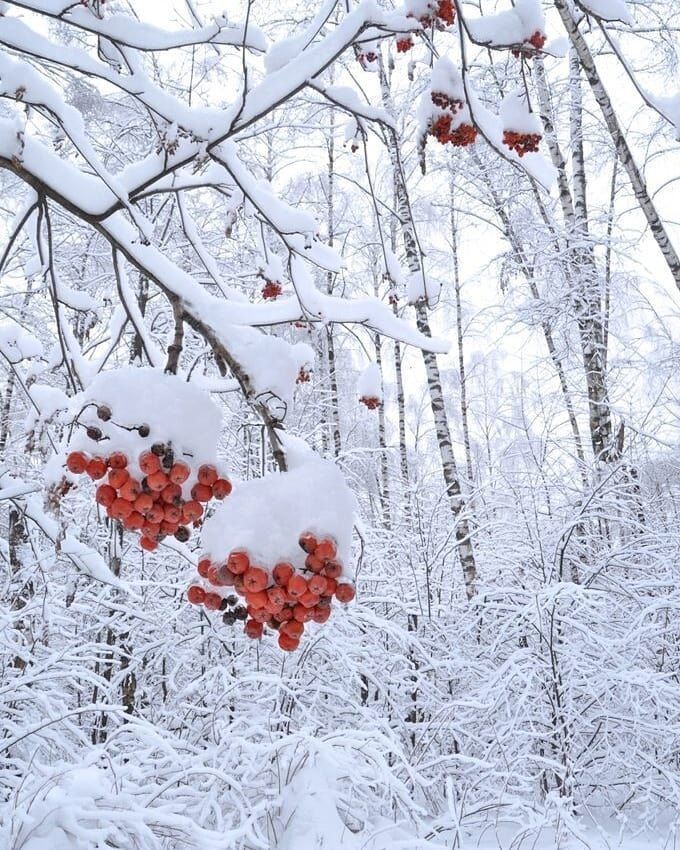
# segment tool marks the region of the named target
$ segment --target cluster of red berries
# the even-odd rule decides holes
[[[311,379],[311,372],[304,367],[300,367],[298,375],[296,379],[296,384],[309,383]]]
[[[396,48],[398,53],[405,53],[410,51],[414,45],[414,41],[410,35],[403,38],[398,38],[396,41]]]
[[[525,39],[523,45],[513,49],[512,54],[515,58],[519,58],[520,56],[533,57],[539,54],[542,50],[546,42],[547,38],[543,33],[538,30],[536,30],[529,39]]]
[[[369,50],[366,52],[357,51],[356,56],[357,61],[365,68],[368,65],[370,65],[377,61],[378,55],[375,51]]]
[[[364,405],[370,410],[374,410],[380,407],[381,401],[378,397],[374,396],[361,396],[359,400]]]
[[[514,131],[505,130],[503,136],[503,143],[518,154],[520,158],[529,153],[538,152],[542,135],[533,133],[522,133]]]
[[[463,101],[457,98],[451,97],[443,92],[435,91],[431,93],[431,99],[433,104],[441,109],[450,111],[454,115],[463,109],[464,105]]]
[[[220,477],[214,466],[206,464],[199,467],[188,499],[183,499],[183,486],[192,476],[192,469],[183,460],[176,461],[172,449],[164,444],[157,443],[139,455],[138,465],[143,477],[139,480],[130,473],[128,457],[123,452],[113,452],[108,457],[90,456],[82,451],[73,451],[67,456],[66,465],[72,474],[87,474],[93,480],[107,479],[96,488],[95,499],[106,511],[108,517],[120,522],[126,530],[140,532],[140,547],[148,551],[155,550],[160,540],[167,536],[173,536],[182,543],[190,538],[189,526],[199,527],[206,503],[214,498],[222,500],[233,490],[229,480]]]
[[[304,533],[298,541],[306,555],[304,572],[297,572],[291,563],[278,562],[271,571],[253,565],[247,552],[239,550],[232,551],[224,565],[217,565],[208,558],[201,559],[197,568],[199,575],[215,587],[233,587],[235,592],[245,600],[247,618],[244,631],[249,638],[258,639],[263,636],[265,624],[279,633],[278,646],[285,651],[297,650],[306,622],[326,623],[330,616],[333,597],[342,603],[349,603],[355,596],[354,585],[339,580],[344,569],[337,557],[337,547],[332,539],[320,539],[310,533]],[[218,593],[196,584],[188,588],[187,598],[191,603],[204,606],[209,610],[224,610],[236,601],[233,597],[224,598]],[[238,610],[224,614],[224,621],[232,623],[237,619],[243,619],[243,615]]]
[[[440,116],[430,124],[428,133],[436,138],[440,144],[444,144],[448,143],[456,147],[466,147],[475,143],[478,132],[476,126],[466,123],[462,123],[454,128],[451,127],[452,121],[452,114],[445,114]]]
[[[266,280],[265,284],[261,292],[263,298],[267,300],[273,300],[279,297],[283,292],[283,287],[279,281]]]
[[[433,24],[445,27],[453,25],[455,21],[456,11],[452,0],[431,0],[428,3],[428,13],[421,15],[418,19],[422,26],[426,28]],[[414,13],[409,12],[406,17],[415,17]]]

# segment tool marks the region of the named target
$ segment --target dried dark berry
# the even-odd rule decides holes
[[[101,440],[103,436],[102,431],[98,428],[93,426],[89,426],[86,430],[87,437],[95,441]]]
[[[111,408],[106,405],[99,405],[96,410],[98,418],[103,421],[110,421],[112,414]]]
[[[184,526],[179,526],[174,535],[174,537],[180,542],[188,542],[190,535],[189,529]]]
[[[148,437],[150,433],[150,429],[148,425],[144,424],[143,424],[138,427],[138,432],[140,436],[140,437],[144,438]]]

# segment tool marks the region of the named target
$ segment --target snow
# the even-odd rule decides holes
[[[543,125],[537,114],[530,111],[526,91],[521,87],[508,93],[503,99],[500,110],[500,114],[504,128],[521,133],[543,135]]]
[[[344,575],[352,575],[352,533],[355,502],[342,474],[333,462],[321,458],[303,443],[285,434],[284,442],[289,468],[287,472],[273,473],[258,479],[240,482],[229,497],[204,524],[202,538],[203,551],[216,562],[224,562],[233,550],[246,549],[252,562],[270,569],[278,562],[285,561],[300,569],[304,567],[305,554],[298,544],[299,536],[308,531],[322,538],[331,537],[336,541],[339,557],[344,567]]]
[[[432,307],[436,306],[440,296],[441,290],[441,283],[430,276],[423,270],[409,274],[406,280],[406,296],[409,304],[415,304],[424,300],[428,306]],[[455,127],[455,121],[451,123]]]
[[[536,31],[545,34],[546,24],[540,0],[516,0],[514,7],[497,13],[477,18],[466,18],[466,24],[472,38],[475,42],[495,47],[507,47],[521,44],[530,38]]]
[[[380,401],[383,401],[382,378],[380,369],[377,363],[370,363],[361,373],[357,382],[357,393],[360,398],[376,398]]]
[[[279,337],[248,328],[233,328],[229,332],[229,348],[248,374],[256,396],[273,396],[287,404],[291,402],[297,379],[301,368],[315,362],[315,351],[306,343],[290,343]]]
[[[619,21],[626,24],[633,25],[634,19],[628,7],[626,0],[578,0],[578,5],[586,12],[605,21]]]
[[[43,347],[33,334],[23,328],[14,320],[4,317],[0,322],[0,353],[9,363],[17,364],[26,359],[43,356]]]
[[[69,450],[82,450],[95,455],[108,454],[114,451],[124,452],[130,460],[130,468],[138,471],[137,460],[141,452],[158,442],[172,444],[177,459],[187,459],[192,467],[216,461],[216,448],[221,426],[221,415],[209,395],[181,377],[164,373],[159,369],[130,367],[101,372],[85,390],[71,399],[70,413],[81,425],[75,427],[68,446]],[[95,407],[103,403],[110,407],[112,415],[108,423],[98,418]],[[85,430],[88,425],[101,429],[104,439],[98,443],[88,438]],[[148,437],[141,437],[135,427],[147,424],[150,430]]]

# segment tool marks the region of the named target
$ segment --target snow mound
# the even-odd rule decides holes
[[[496,14],[466,20],[467,26],[472,37],[475,42],[496,47],[504,47],[521,44],[529,39],[536,32],[545,33],[545,18],[541,7],[540,0],[516,0],[514,7]]]
[[[635,22],[627,6],[626,0],[579,0],[578,5],[586,12],[604,21],[619,21],[631,25]]]
[[[100,373],[83,392],[73,397],[70,411],[78,423],[69,444],[69,450],[81,450],[95,454],[109,454],[113,451],[124,452],[130,460],[131,471],[135,467],[139,454],[157,442],[172,445],[177,460],[184,458],[193,466],[215,462],[217,442],[221,426],[221,414],[207,393],[178,376],[167,374],[153,368],[125,367]],[[96,441],[87,436],[87,427],[99,428],[103,439]],[[109,408],[111,416],[108,421],[102,420],[97,411],[102,404]],[[139,426],[148,426],[148,435],[144,429],[140,435]]]
[[[371,363],[361,373],[357,382],[357,392],[360,399],[377,399],[381,402],[383,397],[382,386],[382,379],[379,366],[375,363]]]
[[[500,114],[504,128],[521,133],[542,135],[543,129],[541,121],[537,114],[530,111],[526,93],[521,87],[512,91],[505,96],[500,107]]]
[[[43,356],[43,347],[33,334],[26,331],[17,323],[10,319],[4,319],[0,324],[0,353],[11,363],[16,364],[25,359]]]
[[[287,472],[270,474],[258,479],[240,483],[230,496],[204,524],[202,538],[204,552],[215,562],[224,562],[233,550],[247,549],[252,563],[270,568],[280,561],[285,561],[302,571],[306,556],[298,542],[301,535],[308,531],[322,538],[331,537],[336,541],[339,559],[343,562],[345,576],[350,576],[352,530],[354,510],[354,498],[341,473],[333,462],[321,458],[310,450],[296,459],[294,453],[287,453],[292,467]]]

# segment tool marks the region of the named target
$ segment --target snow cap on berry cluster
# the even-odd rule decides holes
[[[375,399],[382,403],[383,398],[381,368],[375,363],[370,363],[361,373],[357,382],[357,393],[360,399],[364,398]]]
[[[466,94],[461,74],[455,63],[444,56],[435,61],[432,69],[429,88],[425,90],[420,100],[417,112],[420,136],[424,136],[430,129],[433,117],[445,114],[452,116],[450,125],[451,129],[455,129],[461,125],[472,123],[469,109],[466,100]],[[432,96],[445,95],[449,102],[455,105],[448,109],[435,104]]]
[[[540,0],[516,0],[513,7],[495,14],[488,15],[478,18],[468,18],[466,22],[471,36],[476,42],[496,47],[503,47],[521,44],[529,40],[535,32],[545,33],[546,23]]]
[[[271,570],[278,562],[288,562],[300,571],[304,566],[306,554],[299,545],[299,537],[307,531],[321,538],[331,538],[336,542],[339,559],[344,567],[344,576],[352,576],[351,543],[355,502],[343,476],[333,462],[321,458],[302,441],[287,435],[282,435],[289,468],[287,472],[274,473],[241,484],[204,524],[202,535],[203,552],[215,563],[224,563],[233,550],[246,550],[253,564]]]
[[[81,450],[93,455],[109,455],[113,452],[122,452],[128,457],[131,472],[138,474],[137,460],[141,453],[155,443],[171,445],[177,461],[184,460],[194,468],[206,463],[215,463],[217,443],[221,426],[221,414],[207,393],[179,376],[164,373],[158,369],[130,367],[100,372],[86,389],[72,398],[71,413],[77,422],[68,445],[71,451]],[[95,441],[86,433],[88,428],[95,428],[102,436]],[[111,413],[109,418],[103,420],[100,415],[102,408]]]
[[[501,102],[500,113],[504,129],[524,134],[535,134],[542,135],[543,129],[540,119],[536,113],[530,111],[526,92],[522,86],[508,93]]]

